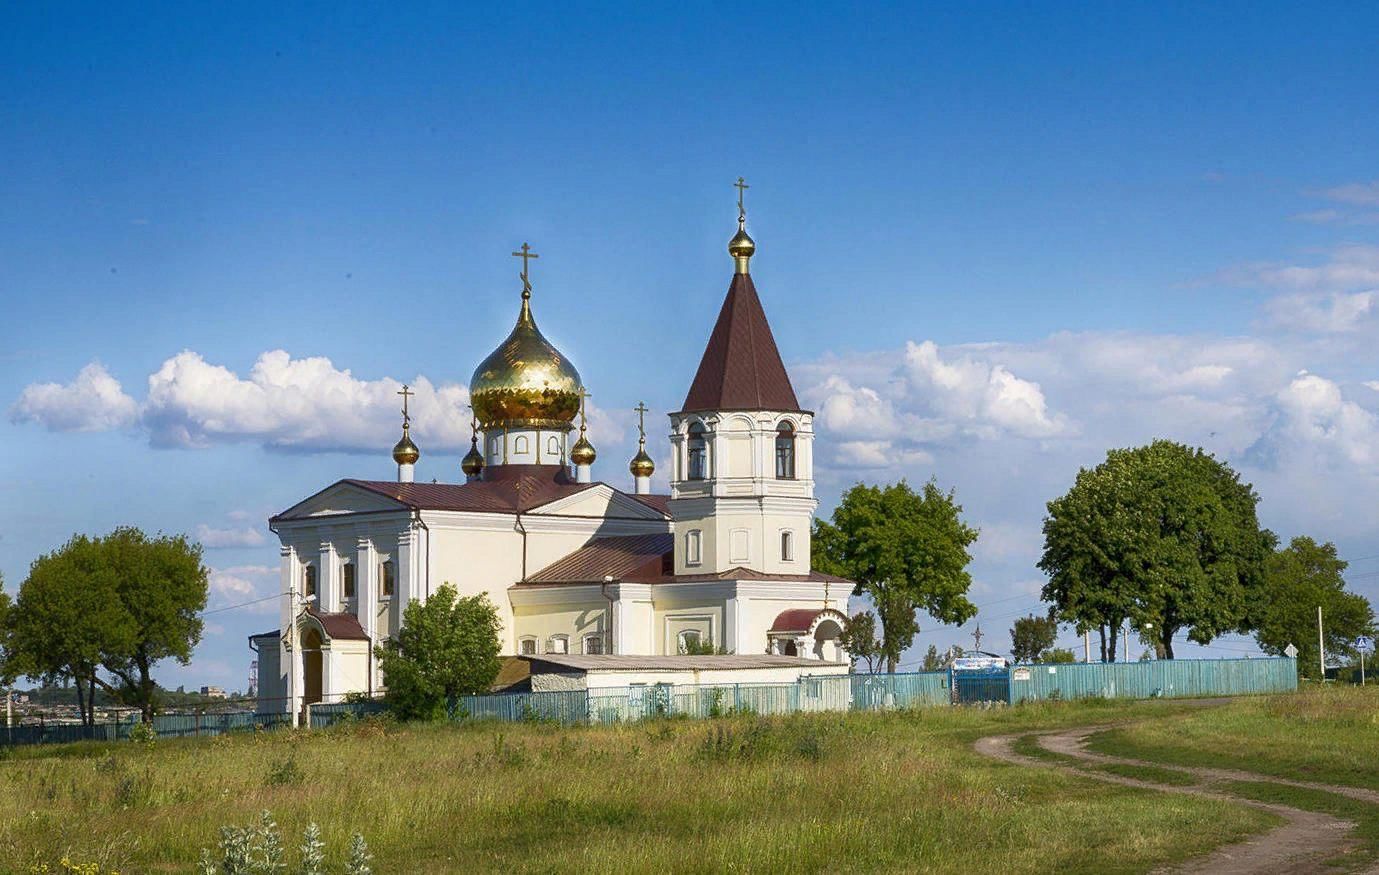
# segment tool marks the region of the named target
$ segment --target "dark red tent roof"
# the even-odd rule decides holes
[[[744,410],[799,411],[800,407],[750,275],[735,274],[682,409],[686,411]]]

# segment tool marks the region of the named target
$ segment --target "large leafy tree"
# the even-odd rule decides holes
[[[979,532],[964,522],[953,492],[943,492],[930,480],[918,494],[904,481],[883,487],[858,484],[847,491],[833,514],[832,521],[814,520],[812,559],[815,568],[855,581],[854,594],[869,597],[880,625],[881,649],[888,671],[894,671],[902,652],[909,647],[918,631],[917,611],[924,610],[942,623],[962,623],[976,614],[976,607],[965,597],[972,581],[966,569],[972,558],[968,550]]]
[[[1267,562],[1262,595],[1255,611],[1255,638],[1263,651],[1281,655],[1290,643],[1297,647],[1300,672],[1307,676],[1316,676],[1319,672],[1317,629],[1317,607],[1322,609],[1326,653],[1354,657],[1354,640],[1361,636],[1373,633],[1375,625],[1372,607],[1362,595],[1345,591],[1343,575],[1348,563],[1338,557],[1336,547],[1331,543],[1317,544],[1311,537],[1294,537],[1287,547],[1275,551]]]
[[[169,657],[187,665],[204,629],[200,614],[206,606],[208,591],[208,571],[202,563],[202,546],[181,535],[149,537],[136,528],[122,526],[100,541],[100,550],[105,570],[112,575],[119,601],[133,629],[132,638],[122,646],[110,646],[103,655],[103,666],[121,682],[117,693],[124,702],[139,706],[145,720],[151,719],[156,706],[157,687],[151,675],[154,664]]]
[[[1016,620],[1011,630],[1012,654],[1017,663],[1037,662],[1045,653],[1053,647],[1057,637],[1058,623],[1053,618],[1030,615]]]
[[[120,601],[113,575],[102,559],[100,541],[76,535],[62,547],[35,560],[19,590],[12,614],[8,637],[13,672],[46,682],[73,681],[77,691],[79,712],[84,723],[92,724],[94,691],[99,679],[99,669],[106,652],[127,650],[133,639],[133,626]]]
[[[95,686],[99,685],[122,701],[139,707],[145,720],[151,719],[157,705],[152,670],[157,662],[170,657],[187,664],[203,627],[199,614],[206,605],[208,573],[201,561],[201,547],[180,535],[149,538],[136,528],[120,528],[100,539],[76,536],[61,548],[36,560],[21,588],[13,611],[11,642],[17,672],[42,680],[71,679],[77,686],[79,707],[86,722],[91,722]],[[102,669],[115,677],[114,683],[100,676]]]
[[[1228,466],[1203,451],[1162,439],[1142,448],[1112,450],[1100,466],[1080,471],[1070,492],[1050,502],[1044,525],[1045,549],[1039,565],[1050,577],[1042,596],[1054,605],[1056,617],[1081,629],[1101,629],[1103,660],[1114,661],[1119,626],[1127,620],[1145,636],[1155,641],[1166,658],[1173,658],[1173,638],[1186,629],[1189,639],[1205,645],[1224,632],[1248,629],[1267,559],[1275,542],[1273,534],[1259,525],[1255,510],[1259,496]]]
[[[445,583],[424,602],[413,601],[404,609],[402,626],[398,633],[375,649],[387,689],[386,697],[393,712],[403,719],[435,719],[444,715],[447,702],[458,696],[486,692],[499,672],[499,633],[502,627],[496,609],[485,594],[459,598],[453,585]]]

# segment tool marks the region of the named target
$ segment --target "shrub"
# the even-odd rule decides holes
[[[281,759],[276,759],[270,763],[269,770],[265,780],[266,785],[273,786],[295,785],[301,782],[303,775],[293,756],[290,755]]]
[[[129,736],[130,741],[150,747],[156,742],[158,735],[151,723],[145,722],[140,722],[131,729]]]

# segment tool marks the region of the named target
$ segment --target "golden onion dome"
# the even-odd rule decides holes
[[[472,377],[470,387],[471,403],[481,429],[508,428],[569,428],[580,406],[581,379],[577,370],[540,332],[532,316],[528,292],[524,291],[519,318],[509,337],[479,365]]]
[[[398,465],[413,465],[419,460],[420,454],[419,449],[409,436],[408,430],[405,426],[402,436],[393,449],[393,458]]]
[[[478,450],[476,441],[472,441],[471,448],[469,452],[463,457],[461,467],[466,476],[471,477],[477,477],[482,471],[485,465],[482,453]]]
[[[745,230],[743,222],[739,219],[739,228],[730,241],[728,247],[729,254],[735,258],[744,257],[750,258],[755,252],[755,243]]]
[[[594,447],[582,433],[580,437],[573,446],[570,452],[570,461],[576,465],[592,465],[596,458],[596,451]]]
[[[654,473],[655,467],[654,462],[643,446],[629,464],[629,470],[634,477],[649,477]]]

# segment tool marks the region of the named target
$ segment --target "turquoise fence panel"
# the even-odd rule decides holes
[[[453,719],[485,719],[515,722],[526,720],[554,721],[564,724],[586,722],[589,718],[588,694],[583,690],[571,690],[466,696],[458,697],[451,710]]]
[[[1256,659],[1200,660],[1151,660],[1133,663],[1026,665],[1012,667],[1010,673],[1011,703],[1057,698],[1171,698],[1260,694],[1293,691],[1297,686],[1296,661],[1288,658],[1262,658]]]
[[[369,700],[360,702],[316,703],[309,706],[309,728],[324,728],[345,720],[356,719],[384,713],[388,710],[386,704],[381,700]],[[290,719],[290,714],[284,716]]]
[[[874,674],[850,674],[851,709],[856,710],[881,710],[946,705],[950,702],[949,678],[947,672],[922,672],[918,673]]]

